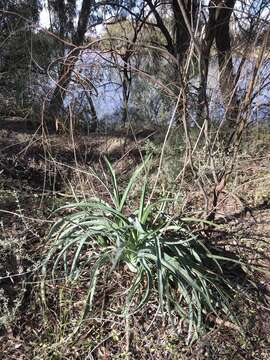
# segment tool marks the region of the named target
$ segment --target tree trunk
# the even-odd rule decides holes
[[[96,111],[93,100],[92,99],[91,95],[89,95],[86,91],[86,96],[90,107],[90,111],[92,119],[91,127],[90,125],[88,128],[88,132],[96,132],[98,124],[98,119]]]
[[[130,93],[131,80],[131,76],[129,74],[128,64],[129,58],[130,57],[122,59],[124,60],[123,77],[122,84],[123,82],[122,91],[123,102],[122,117],[122,123],[125,127],[125,125],[128,119],[128,105]]]
[[[72,54],[67,57],[60,71],[59,78],[55,89],[50,102],[48,112],[50,117],[54,119],[55,118],[60,114],[66,94],[66,91],[71,79],[72,73],[76,62],[80,52],[81,51],[76,49],[76,50],[72,52]]]
[[[66,90],[70,82],[73,70],[77,61],[78,57],[80,53],[80,49],[76,48],[74,51],[70,52],[70,54],[66,59],[60,71],[59,78],[58,82],[53,94],[49,107],[49,117],[56,118],[59,114],[63,105],[64,100],[66,95]],[[92,0],[83,0],[79,17],[77,29],[74,35],[72,40],[74,45],[78,46],[82,45],[87,28],[88,23],[91,9],[92,5]]]
[[[184,92],[186,90],[182,87],[186,85],[183,82],[183,73],[182,69],[185,64],[186,55],[188,50],[190,46],[191,38],[190,30],[193,31],[193,25],[197,8],[197,0],[172,0],[172,7],[174,15],[175,37],[175,55],[177,62],[175,69],[175,77],[177,86],[176,87],[176,95],[178,98],[179,92],[179,88],[182,88]],[[178,112],[178,116],[176,117],[176,121],[178,124],[182,123],[180,119],[183,113],[184,100],[183,95],[180,101],[177,112]]]
[[[205,114],[205,110],[207,109],[207,83],[208,79],[209,65],[210,53],[213,42],[215,35],[215,28],[216,22],[215,9],[210,1],[209,6],[209,18],[205,30],[205,37],[202,42],[201,51],[199,62],[200,83],[199,88],[198,104],[197,123],[202,126],[205,118],[208,114]]]
[[[153,3],[152,0],[146,0],[146,2],[153,13],[154,17],[155,17],[157,26],[160,30],[164,37],[166,41],[166,48],[171,55],[175,55],[175,48],[172,36],[171,35],[162,18],[158,11],[157,12],[156,4]]]
[[[226,110],[226,119],[228,124],[234,124],[237,117],[238,108],[237,99],[234,87],[235,87],[235,74],[234,76],[231,46],[230,30],[229,28],[230,20],[236,0],[227,0],[222,3],[222,6],[218,9],[219,13],[217,15],[217,22],[215,34],[215,38],[218,55],[219,69],[219,78],[220,88],[223,100],[224,106]]]
[[[200,77],[199,98],[197,122],[201,125],[205,117],[204,111],[207,107],[207,96],[206,92],[209,67],[209,61],[211,48],[214,40],[215,39],[218,54],[219,70],[219,78],[220,90],[222,95],[224,106],[226,110],[226,117],[230,122],[237,117],[237,97],[234,91],[235,81],[235,77],[233,71],[233,66],[231,50],[230,32],[229,28],[230,18],[235,4],[235,0],[215,0],[209,2],[209,18],[206,27],[205,38],[202,45],[200,63]]]
[[[172,0],[172,6],[174,15],[175,27],[175,52],[178,62],[179,71],[180,69],[190,44],[190,34],[186,23],[184,19],[184,15],[183,15],[179,5],[181,1],[185,9],[186,14],[189,20],[190,26],[192,24],[196,9],[195,1],[191,0]]]

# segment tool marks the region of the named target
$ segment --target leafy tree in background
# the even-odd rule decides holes
[[[28,86],[29,80],[32,71],[40,71],[42,66],[35,66],[38,64],[34,59],[40,56],[40,50],[47,41],[34,31],[32,25],[34,23],[38,23],[41,6],[39,0],[11,1],[0,0],[0,5],[1,12],[0,21],[0,73],[2,73],[0,83],[1,91],[9,96],[13,95],[18,105],[24,106],[26,99],[29,98]],[[47,58],[43,56],[43,61]]]
[[[118,65],[117,67],[122,88],[122,111],[121,122],[125,125],[128,119],[128,115],[129,101],[132,89],[132,84],[134,72],[133,69],[136,68],[136,72],[140,70],[140,66],[138,62],[135,58],[136,55],[140,57],[143,56],[141,44],[142,44],[142,33],[144,29],[144,24],[151,12],[148,11],[146,16],[144,16],[145,10],[144,3],[137,15],[134,19],[121,21],[117,21],[116,23],[106,25],[105,40],[106,36],[110,38],[109,45],[111,51],[113,62]]]
[[[139,31],[147,25],[158,28],[165,40],[165,48],[171,56],[175,58],[173,65],[175,69],[175,89],[177,93],[183,85],[183,74],[185,70],[185,58],[192,42],[193,47],[195,43],[195,53],[200,63],[199,67],[201,80],[199,100],[200,116],[206,103],[206,91],[210,52],[215,38],[218,51],[220,70],[220,87],[227,106],[228,100],[228,93],[225,81],[228,77],[232,79],[231,83],[233,84],[233,76],[229,27],[230,17],[235,4],[235,0],[228,0],[224,3],[218,0],[209,3],[209,16],[204,20],[206,30],[203,42],[199,43],[196,37],[196,30],[201,23],[202,10],[199,11],[199,2],[195,0],[174,0],[170,3],[154,2],[150,0],[143,2],[125,2],[121,1],[105,2],[101,4],[86,0],[82,2],[78,17],[78,23],[76,28],[74,27],[76,11],[76,1],[53,0],[49,2],[49,8],[52,13],[52,28],[62,40],[68,39],[75,46],[70,52],[61,67],[56,87],[49,106],[49,114],[53,117],[57,117],[62,108],[67,88],[70,82],[74,67],[80,53],[78,46],[82,45],[87,31],[96,24],[94,20],[101,12],[103,17],[99,21],[105,23],[109,17],[115,22],[122,21],[123,17],[130,19],[131,23],[136,23]],[[134,37],[128,45],[125,53],[122,58],[123,66],[123,79],[122,83],[124,104],[122,118],[124,123],[127,118],[127,104],[130,94],[130,81],[131,77],[129,61],[137,36],[137,29],[134,33]],[[60,54],[64,55],[66,46],[62,42]],[[146,9],[138,17],[139,8]],[[188,79],[189,73],[184,76]],[[172,18],[171,22],[166,20]],[[157,46],[162,46],[160,42]]]
[[[19,78],[34,72],[44,73],[53,58],[58,59],[57,66],[50,66],[50,70],[55,70],[54,75],[57,83],[48,106],[49,119],[57,117],[63,108],[65,96],[77,61],[81,52],[81,46],[86,43],[85,38],[93,35],[98,24],[119,24],[119,39],[122,39],[121,50],[121,67],[123,108],[122,121],[126,122],[128,111],[128,103],[131,96],[131,79],[133,74],[131,63],[134,52],[145,52],[143,66],[134,69],[138,72],[142,69],[152,76],[154,71],[155,80],[162,81],[175,99],[181,89],[188,93],[192,67],[197,69],[200,80],[196,102],[198,109],[197,123],[201,124],[208,115],[207,106],[207,97],[209,61],[214,49],[217,54],[219,66],[219,80],[223,103],[227,110],[227,118],[235,122],[237,115],[238,100],[235,86],[238,78],[234,73],[232,55],[232,46],[230,25],[235,18],[239,34],[243,34],[251,39],[255,31],[263,32],[266,25],[262,22],[267,6],[267,1],[250,0],[246,2],[231,0],[200,1],[196,0],[173,0],[166,2],[159,0],[107,0],[100,2],[92,0],[50,0],[46,1],[30,0],[21,1],[7,0],[0,0],[0,7],[3,11],[0,19],[1,59],[1,72],[17,73]],[[55,37],[43,36],[32,24],[37,24],[41,7],[46,4],[50,17],[50,31]],[[161,57],[166,65],[164,69],[155,69],[154,57]],[[128,38],[121,26],[124,20],[133,25]],[[22,84],[16,93],[20,94],[24,88],[23,81],[19,80]],[[245,16],[243,21],[237,14],[240,10]],[[180,102],[180,113],[185,102],[183,97]],[[102,44],[97,42],[96,46],[102,51]],[[143,34],[142,38],[138,42],[139,34]],[[146,32],[151,33],[149,37],[145,36]],[[118,50],[111,48],[112,53]]]
[[[13,63],[17,63],[19,56],[17,56],[18,47],[22,48],[29,42],[31,26],[31,21],[37,23],[39,19],[39,13],[41,9],[39,0],[27,0],[23,1],[11,0],[0,0],[0,11],[1,9],[0,23],[1,56],[1,71],[7,71]],[[21,58],[21,63],[25,62],[25,58]],[[10,46],[10,39],[14,43]]]
[[[66,94],[66,90],[71,80],[75,65],[80,53],[80,49],[78,47],[84,43],[86,33],[89,29],[93,30],[97,24],[103,23],[107,17],[113,17],[120,20],[132,11],[132,8],[137,6],[136,2],[132,1],[119,1],[99,3],[91,0],[82,0],[79,12],[77,25],[75,28],[74,25],[76,12],[76,1],[70,0],[66,2],[62,0],[51,0],[49,3],[49,9],[52,11],[54,20],[52,23],[52,28],[54,28],[56,23],[57,33],[60,39],[68,39],[72,44],[68,50],[71,50],[65,60],[61,67],[56,87],[50,102],[48,114],[53,118],[57,117],[61,111]],[[128,96],[128,82],[127,69],[124,71],[125,75],[125,80],[123,84],[126,89],[124,96],[126,100]],[[65,53],[66,46],[62,44],[63,54]],[[130,50],[128,50],[126,56],[130,57]],[[77,5],[80,5],[78,1],[77,0]]]

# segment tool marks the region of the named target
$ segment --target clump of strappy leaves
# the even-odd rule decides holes
[[[50,274],[54,277],[60,270],[68,280],[76,280],[82,272],[89,271],[89,286],[82,317],[85,318],[94,305],[98,281],[103,269],[114,269],[125,264],[133,280],[126,294],[129,311],[135,313],[143,308],[154,294],[158,294],[157,298],[161,311],[169,315],[181,317],[187,323],[187,343],[198,337],[204,330],[209,312],[218,318],[238,322],[229,307],[234,295],[233,285],[222,269],[226,266],[237,261],[233,258],[221,256],[220,252],[215,253],[193,232],[191,224],[199,220],[188,218],[184,219],[171,216],[168,212],[175,200],[162,196],[158,199],[150,200],[147,189],[149,182],[148,170],[149,159],[140,164],[130,178],[126,187],[122,190],[119,185],[115,171],[109,161],[105,159],[110,177],[110,185],[106,184],[100,179],[108,193],[110,200],[106,201],[98,197],[61,207],[61,211],[67,211],[68,214],[55,223],[49,234],[51,248],[43,265],[44,279]],[[140,178],[143,182],[135,209],[127,214],[126,208],[131,206],[130,197]],[[111,271],[108,276],[114,276],[115,271]]]

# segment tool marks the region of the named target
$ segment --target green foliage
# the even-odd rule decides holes
[[[237,261],[232,258],[227,258],[217,252],[213,252],[191,231],[196,219],[178,219],[168,214],[174,200],[162,196],[154,201],[147,197],[148,174],[149,158],[135,170],[125,189],[121,189],[115,172],[108,160],[106,162],[111,180],[111,189],[99,179],[107,190],[110,200],[105,201],[99,197],[61,207],[61,211],[66,211],[70,213],[60,219],[52,228],[49,234],[51,248],[43,265],[44,281],[50,272],[54,280],[58,274],[64,274],[68,281],[76,281],[81,274],[88,273],[90,282],[81,321],[94,306],[94,300],[102,274],[107,271],[108,277],[113,276],[115,267],[125,264],[130,274],[132,281],[127,293],[127,312],[135,313],[144,307],[152,296],[158,295],[161,312],[184,319],[187,326],[187,342],[196,339],[206,327],[206,318],[208,314],[229,318],[232,322],[237,322],[230,309],[230,303],[234,295],[232,282],[224,275],[224,266]],[[127,215],[127,208],[130,204],[130,196],[140,176],[144,179],[138,202],[131,213]],[[111,269],[108,273],[108,265]]]

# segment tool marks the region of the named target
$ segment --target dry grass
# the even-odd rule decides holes
[[[253,292],[248,300],[244,293],[236,299],[235,305],[245,330],[246,338],[223,323],[216,323],[203,338],[191,347],[187,347],[182,336],[176,334],[175,328],[180,329],[182,325],[176,318],[174,326],[168,318],[160,317],[155,301],[150,301],[144,311],[127,319],[119,317],[119,310],[123,304],[119,295],[127,286],[130,280],[127,276],[124,268],[116,270],[115,282],[106,284],[97,295],[96,307],[91,315],[86,320],[76,338],[69,337],[74,321],[81,306],[81,300],[87,279],[83,279],[72,288],[67,288],[63,282],[59,281],[56,286],[50,285],[48,294],[49,304],[47,308],[43,307],[40,297],[40,279],[37,272],[32,272],[47,249],[44,236],[53,217],[51,210],[71,199],[70,184],[80,194],[99,190],[87,174],[90,165],[102,173],[101,154],[112,150],[111,156],[124,179],[140,160],[140,154],[136,148],[122,158],[127,151],[134,148],[134,142],[129,141],[125,150],[117,139],[99,135],[91,138],[82,138],[76,146],[77,163],[74,159],[74,144],[64,136],[58,137],[51,136],[47,151],[54,155],[50,158],[44,157],[44,148],[39,136],[35,140],[32,133],[15,132],[10,129],[3,129],[1,133],[1,146],[0,161],[2,166],[0,203],[2,228],[1,243],[1,256],[8,255],[5,269],[1,269],[2,284],[6,284],[7,288],[15,290],[14,295],[18,305],[15,312],[13,302],[8,303],[10,315],[1,330],[1,355],[3,360],[16,358],[25,359],[165,359],[206,359],[213,360],[242,359],[267,360],[270,355],[270,317],[268,307],[260,298],[260,293]],[[270,235],[269,222],[270,217],[269,192],[269,155],[267,141],[253,139],[253,148],[243,149],[228,187],[227,200],[220,204],[219,213],[223,223],[222,228],[215,235],[216,241],[251,261],[263,261],[269,264],[269,260],[261,259],[262,255],[269,256]],[[198,209],[200,205],[200,197],[193,196],[186,203],[186,210]],[[254,273],[254,279],[264,291],[268,286],[268,277]],[[6,270],[11,265],[10,273],[21,272],[20,277],[10,277]],[[186,188],[182,189],[183,194],[190,192],[192,186],[186,181]],[[47,174],[46,187],[40,186],[40,180]],[[259,145],[264,147],[259,157],[257,149]],[[29,139],[34,140],[29,147]],[[17,198],[13,193],[17,189]],[[12,258],[16,264],[12,264]]]

